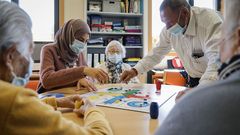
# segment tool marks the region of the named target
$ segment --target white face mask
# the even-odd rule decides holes
[[[13,71],[12,73],[14,78],[13,79],[11,83],[14,85],[19,86],[25,86],[27,84],[32,73],[33,61],[31,57],[30,58],[30,59],[28,67],[28,71],[25,75],[23,79],[23,77],[18,77]]]
[[[77,54],[78,54],[84,51],[85,49],[86,44],[76,39],[75,39],[73,43],[71,44],[73,45],[70,45],[71,50]]]
[[[122,61],[122,56],[119,54],[115,54],[117,53],[110,55],[108,55],[108,60],[111,62],[116,64],[117,63],[121,61]]]

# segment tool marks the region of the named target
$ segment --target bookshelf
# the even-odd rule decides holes
[[[122,32],[91,32],[91,35],[96,35],[94,34],[103,35],[141,35],[144,33],[136,33]]]
[[[91,34],[89,42],[87,46],[87,51],[86,53],[87,57],[88,65],[94,67],[98,63],[102,63],[105,59],[102,54],[105,54],[105,49],[107,44],[112,40],[119,40],[125,46],[126,50],[126,58],[142,58],[144,53],[144,18],[144,4],[143,0],[85,0],[85,19],[88,23],[91,29]],[[128,2],[128,6],[132,6],[130,11],[130,7],[128,7],[129,12],[126,12],[126,2]],[[124,4],[124,8],[120,6]],[[96,43],[92,42],[96,39]],[[98,58],[94,58],[98,55]],[[135,64],[131,64],[132,66]]]

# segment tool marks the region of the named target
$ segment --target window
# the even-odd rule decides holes
[[[215,0],[194,0],[194,6],[203,7],[213,9],[215,9]]]
[[[19,6],[25,10],[29,15],[31,17],[33,26],[32,27],[33,36],[33,40],[39,42],[49,42],[54,41],[54,0],[19,0],[18,2]]]
[[[163,0],[152,0],[152,44],[154,48],[159,40],[159,37],[160,33],[165,26],[165,24],[161,21],[160,16],[160,11],[159,9],[161,4]]]

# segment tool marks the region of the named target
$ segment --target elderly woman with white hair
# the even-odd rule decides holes
[[[125,63],[124,64],[122,60],[126,57],[126,50],[122,44],[119,41],[113,40],[107,46],[105,50],[106,58],[106,62],[103,63],[97,66],[97,67],[102,69],[106,72],[108,73],[109,77],[109,83],[120,83],[120,77],[123,71],[132,69],[131,68],[131,66],[129,64]],[[139,80],[136,76],[129,81],[129,83],[139,83]]]
[[[32,39],[31,25],[31,21],[28,15],[16,5],[5,1],[0,1],[0,73],[0,92],[1,90],[0,99],[0,135],[11,135],[20,134],[24,135],[29,134],[37,134],[54,135],[58,134],[65,135],[77,135],[82,134],[86,135],[99,134],[112,134],[112,131],[107,120],[105,119],[105,115],[88,100],[83,99],[79,96],[73,96],[56,99],[57,98],[46,98],[41,101],[38,97],[37,93],[31,90],[22,87],[27,83],[32,71],[32,60],[31,56],[34,47]],[[77,115],[84,115],[84,126],[80,126],[64,118],[59,111],[55,111],[57,107],[63,107],[72,108]],[[83,101],[84,105],[79,108],[74,109],[75,101]]]

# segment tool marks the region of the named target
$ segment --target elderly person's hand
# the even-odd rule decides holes
[[[175,99],[175,103],[176,102],[181,98],[188,92],[192,89],[190,88],[186,89],[182,91],[179,91]]]
[[[93,91],[97,91],[97,89],[92,82],[86,79],[87,78],[83,78],[79,80],[77,86],[77,90],[84,90]]]
[[[131,70],[125,70],[122,74],[120,80],[120,82],[128,83],[133,77],[137,76],[137,74],[138,74],[136,69],[132,68]]]
[[[104,71],[101,69],[97,68],[85,67],[83,73],[84,71],[84,74],[93,78],[96,78],[100,83],[104,83],[102,84],[108,83],[109,79],[108,74]]]
[[[57,107],[68,108],[74,108],[75,102],[77,101],[81,101],[82,99],[83,98],[78,95],[74,95],[72,96],[60,98],[57,98]]]
[[[81,108],[75,108],[73,111],[79,116],[86,114],[84,113],[86,112],[88,112],[86,111],[92,107],[96,107],[94,104],[87,99],[85,98],[83,98],[82,101],[83,102],[81,106],[79,107]]]

